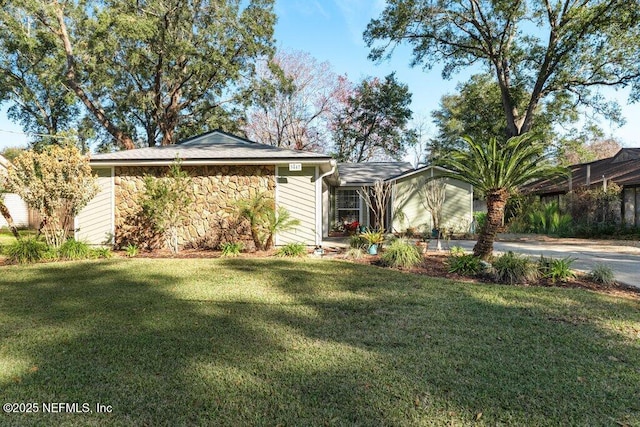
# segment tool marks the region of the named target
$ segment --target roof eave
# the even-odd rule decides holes
[[[181,164],[185,166],[216,165],[280,165],[292,163],[311,164],[316,165],[325,163],[330,164],[332,159],[328,157],[312,157],[303,159],[299,158],[259,159],[253,159],[249,158],[241,159],[185,159],[181,160]],[[90,159],[90,166],[101,166],[105,167],[122,166],[168,166],[174,163],[175,159]]]

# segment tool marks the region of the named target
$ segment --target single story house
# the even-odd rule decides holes
[[[286,208],[301,224],[294,229],[276,235],[275,245],[297,242],[318,246],[339,221],[356,219],[365,226],[370,224],[370,214],[358,189],[372,187],[377,180],[383,180],[394,187],[388,208],[390,220],[384,225],[387,230],[401,231],[409,227],[430,227],[430,216],[418,201],[417,186],[427,177],[436,176],[442,171],[434,167],[413,168],[410,164],[395,162],[380,163],[338,164],[328,155],[285,149],[257,143],[220,131],[213,131],[180,142],[174,145],[151,147],[93,155],[89,161],[98,178],[100,192],[75,218],[76,239],[93,244],[114,244],[120,247],[131,242],[142,246],[149,237],[144,231],[139,200],[144,188],[144,175],[162,176],[177,157],[181,159],[182,167],[191,177],[193,207],[178,239],[182,246],[215,247],[222,241],[244,241],[250,245],[250,233],[245,224],[235,219],[234,208],[238,201],[266,192],[275,200],[276,206]],[[449,179],[443,217],[445,226],[471,224],[473,191],[470,185]]]
[[[570,174],[565,178],[537,181],[523,187],[523,192],[540,196],[543,202],[556,201],[562,205],[564,195],[581,188],[605,188],[609,183],[614,183],[622,187],[621,203],[619,207],[619,217],[625,225],[640,227],[640,148],[623,148],[612,157],[587,163],[577,164],[569,166]]]
[[[16,227],[29,227],[29,211],[28,207],[24,201],[19,195],[12,193],[4,193],[0,195],[3,200],[5,205],[8,209],[11,216]],[[2,180],[10,163],[6,158],[0,155],[0,180]],[[8,225],[4,217],[0,216],[0,227],[4,227]]]

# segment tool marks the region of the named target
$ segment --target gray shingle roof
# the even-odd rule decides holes
[[[338,163],[338,171],[340,179],[340,184],[344,186],[353,185],[366,185],[375,183],[378,180],[387,180],[405,173],[413,169],[411,163],[407,162],[368,162],[364,163]]]
[[[92,163],[112,162],[143,163],[149,161],[171,161],[178,156],[183,160],[206,160],[225,161],[250,160],[263,161],[294,160],[310,160],[329,161],[331,157],[321,154],[280,148],[254,142],[219,131],[214,131],[179,142],[174,145],[148,147],[94,155],[90,158]]]

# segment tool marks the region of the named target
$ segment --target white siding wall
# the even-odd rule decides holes
[[[7,193],[2,195],[4,202],[10,213],[16,227],[28,227],[29,223],[29,217],[28,208],[25,202],[17,194]],[[0,214],[0,227],[7,226],[5,219]]]
[[[112,168],[102,168],[93,170],[98,176],[98,184],[100,187],[100,191],[78,215],[75,222],[76,230],[76,240],[83,241],[87,243],[95,245],[112,244],[114,228],[114,214],[113,210],[114,202]]]
[[[289,171],[287,167],[278,167],[276,170],[277,179],[276,196],[276,202],[278,206],[282,206],[290,212],[292,217],[300,220],[300,225],[294,229],[280,233],[276,236],[276,245],[283,245],[289,243],[304,243],[308,245],[316,245],[316,232],[317,222],[316,213],[317,192],[316,181],[316,167],[305,167],[299,172],[295,172]]]

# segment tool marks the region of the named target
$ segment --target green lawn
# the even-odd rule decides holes
[[[16,241],[16,240],[12,233],[5,227],[0,227],[0,246],[10,244]],[[19,234],[24,237],[31,237],[35,235],[35,230],[18,230]]]
[[[400,425],[640,425],[640,300],[611,297],[582,290],[469,284],[424,278],[379,268],[336,261],[253,259],[183,260],[161,259],[116,259],[97,261],[0,267],[0,402],[37,402],[38,414],[0,414],[0,425]],[[43,402],[88,403],[93,414],[43,413]],[[95,413],[95,404],[111,405],[112,413]]]

